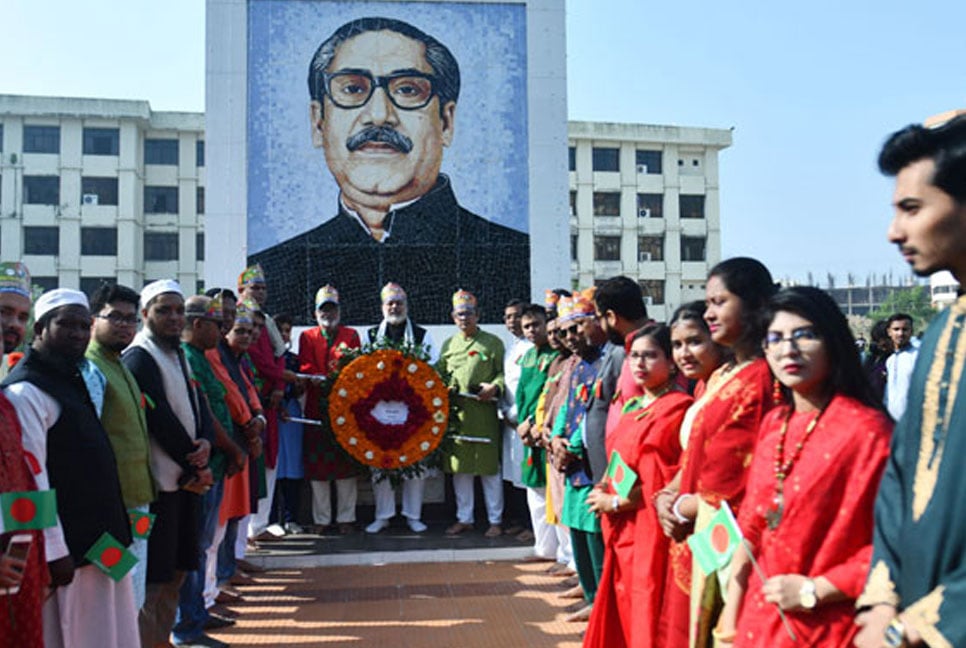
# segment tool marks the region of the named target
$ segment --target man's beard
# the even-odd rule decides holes
[[[403,314],[404,315],[386,315],[385,320],[386,318],[387,323],[394,326],[399,325],[405,323],[407,316]]]
[[[321,327],[325,329],[334,329],[339,325],[340,321],[340,317],[329,318],[319,317],[318,322]]]

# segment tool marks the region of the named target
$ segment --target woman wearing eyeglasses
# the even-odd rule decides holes
[[[662,532],[653,510],[652,497],[675,473],[682,449],[678,437],[681,422],[693,399],[676,385],[669,327],[663,324],[650,324],[633,333],[628,361],[634,381],[644,394],[625,403],[618,425],[606,439],[606,451],[613,470],[598,483],[586,499],[590,509],[600,517],[605,537],[605,554],[601,580],[583,646],[588,647],[615,648],[653,646],[656,636],[665,574],[668,539]],[[621,483],[633,484],[624,496]]]
[[[874,500],[889,451],[892,424],[870,388],[845,318],[831,297],[815,287],[797,287],[783,290],[770,301],[770,321],[763,345],[768,363],[781,385],[782,403],[765,418],[750,472],[745,501],[737,519],[759,567],[754,567],[746,551],[740,548],[733,558],[725,608],[715,632],[717,645],[749,647],[812,646],[850,646],[858,628],[854,624],[854,600],[862,590],[871,560]]]
[[[762,312],[775,289],[769,270],[754,258],[736,257],[719,263],[711,270],[706,286],[706,309],[704,315],[713,341],[729,351],[731,358],[711,375],[704,393],[688,414],[681,435],[688,440],[679,474],[656,496],[656,508],[663,531],[673,539],[669,551],[669,565],[659,630],[661,645],[676,648],[709,646],[721,599],[718,573],[705,576],[695,564],[685,540],[692,532],[703,530],[725,500],[737,511],[744,495],[747,472],[755,446],[761,420],[773,404],[771,375],[767,363],[761,358]]]

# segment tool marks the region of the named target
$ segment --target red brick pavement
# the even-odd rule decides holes
[[[574,601],[558,598],[564,588],[560,578],[544,574],[549,563],[467,562],[459,563],[402,564],[274,570],[256,576],[254,584],[238,587],[245,599],[231,608],[240,614],[236,626],[212,635],[235,646],[323,647],[354,646],[482,648],[579,647],[585,624],[567,623],[559,619]]]

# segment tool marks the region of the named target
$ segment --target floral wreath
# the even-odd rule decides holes
[[[455,417],[451,416],[451,403],[447,386],[439,374],[423,359],[425,353],[411,345],[401,346],[382,344],[367,346],[349,353],[341,360],[339,369],[327,382],[330,387],[324,397],[329,418],[322,421],[329,426],[335,439],[354,461],[397,482],[407,477],[419,475],[428,467],[440,464],[441,452]]]

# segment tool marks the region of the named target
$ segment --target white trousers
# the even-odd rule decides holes
[[[570,569],[576,571],[576,564],[573,555],[571,541],[570,529],[562,524],[553,524],[552,527],[557,540],[557,554],[556,556],[557,562],[567,565]]]
[[[457,473],[452,475],[457,508],[457,521],[464,524],[474,524],[474,479],[477,475]],[[491,525],[498,525],[502,524],[503,504],[503,488],[501,475],[497,473],[492,475],[480,475],[487,513],[488,520]]]
[[[356,476],[348,478],[335,480],[337,505],[336,518],[336,523],[352,523],[356,522],[357,482]],[[331,481],[310,480],[312,495],[312,510],[313,520],[316,525],[327,526],[332,523],[331,498],[330,491]]]
[[[206,551],[205,574],[205,585],[203,595],[206,609],[212,607],[215,603],[215,599],[218,595],[220,591],[217,581],[217,573],[218,551],[225,538],[227,527],[227,522],[224,524],[217,524],[212,542]]]
[[[522,441],[514,428],[504,423],[502,427],[502,440],[501,467],[503,480],[510,482],[517,488],[524,488],[525,486],[522,481],[522,464],[524,449]]]
[[[254,537],[266,530],[269,525],[269,519],[272,507],[276,481],[277,472],[277,468],[268,468],[266,465],[266,473],[267,497],[259,499],[257,503],[257,511],[252,514],[247,536],[249,538]]]
[[[534,536],[534,554],[540,558],[554,559],[558,557],[559,545],[557,535],[552,524],[547,521],[546,512],[546,496],[544,487],[536,488],[526,487],[528,505]]]
[[[421,510],[425,485],[425,477],[420,476],[407,479],[402,483],[402,513],[406,518],[417,521],[421,519]],[[372,485],[375,507],[375,520],[389,520],[395,516],[396,510],[395,490],[388,478],[378,481],[373,476]]]
[[[235,543],[234,552],[236,560],[241,560],[245,558],[247,551],[248,530],[252,516],[251,513],[239,519]]]
[[[69,585],[57,588],[43,605],[44,644],[46,648],[128,648],[139,646],[138,612],[135,608],[132,576],[130,572],[117,583],[93,564],[75,569],[73,581]]]

